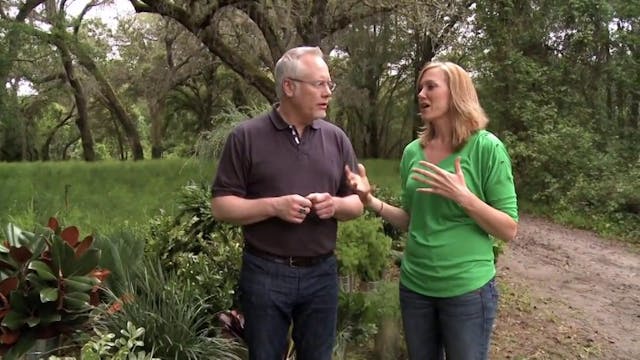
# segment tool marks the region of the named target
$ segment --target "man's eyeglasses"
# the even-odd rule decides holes
[[[321,89],[325,87],[328,87],[330,91],[334,91],[336,87],[336,83],[332,81],[324,81],[320,80],[314,81],[303,80],[294,78],[288,78],[291,80],[297,82],[305,83],[310,85],[318,89]]]

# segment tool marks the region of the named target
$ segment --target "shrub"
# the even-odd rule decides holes
[[[212,312],[229,309],[235,301],[237,282],[239,277],[242,247],[241,246],[241,233],[239,227],[216,221],[212,216],[210,208],[210,191],[208,185],[202,183],[198,185],[191,183],[184,187],[180,195],[179,205],[180,211],[174,218],[163,213],[152,219],[150,224],[147,251],[160,259],[164,269],[175,271],[177,277],[192,287],[193,294],[201,298],[207,297]]]
[[[382,232],[382,224],[381,219],[370,215],[365,215],[354,220],[346,222],[340,223],[338,234],[337,248],[338,264],[341,275],[354,275],[363,281],[375,281],[381,279],[384,271],[389,263],[390,253],[391,239]]]

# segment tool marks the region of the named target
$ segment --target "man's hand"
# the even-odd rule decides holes
[[[302,223],[310,212],[312,207],[312,201],[300,195],[295,194],[293,195],[287,195],[276,198],[275,206],[276,210],[276,216],[283,220],[293,223],[299,224]]]
[[[334,217],[336,210],[336,205],[333,197],[328,193],[311,193],[305,197],[312,203],[312,208],[320,219],[328,219]]]

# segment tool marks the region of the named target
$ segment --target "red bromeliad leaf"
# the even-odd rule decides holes
[[[22,264],[24,263],[31,258],[32,254],[30,250],[24,247],[12,247],[14,246],[10,247],[10,253],[11,257],[19,263]]]
[[[1,294],[5,296],[9,295],[9,293],[17,288],[19,283],[19,279],[16,277],[11,277],[5,279],[0,282],[0,294]]]
[[[16,343],[20,335],[20,331],[16,330],[17,331],[13,331],[7,328],[3,327],[1,329],[0,327],[1,332],[2,332],[0,336],[0,344],[2,344],[11,345]]]
[[[60,235],[70,246],[75,248],[79,240],[79,232],[78,228],[74,226],[71,226],[66,228],[62,231]]]
[[[59,228],[59,224],[56,218],[52,217],[51,217],[48,222],[48,227],[54,231],[54,233],[57,233]]]
[[[80,256],[84,254],[91,246],[93,242],[93,237],[89,235],[84,240],[80,242],[76,248],[76,256]]]

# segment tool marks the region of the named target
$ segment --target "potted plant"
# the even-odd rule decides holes
[[[99,286],[110,271],[98,268],[101,251],[93,246],[93,236],[87,236],[81,241],[78,230],[74,225],[63,229],[55,218],[50,218],[47,227],[36,233],[24,231],[12,224],[7,227],[6,239],[0,246],[0,353],[3,359],[15,359],[28,352],[38,339],[48,339],[76,330],[89,319],[91,310],[99,303]]]

